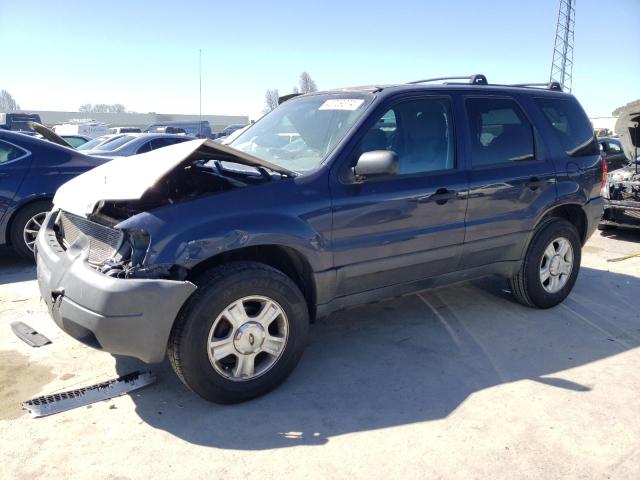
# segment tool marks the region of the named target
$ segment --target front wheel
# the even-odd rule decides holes
[[[252,262],[236,262],[217,267],[194,281],[199,287],[182,310],[173,329],[168,348],[172,366],[185,385],[205,399],[217,403],[236,403],[264,394],[279,385],[294,369],[301,356],[306,344],[309,322],[308,309],[304,297],[294,282],[280,271],[263,264]]]
[[[510,287],[517,301],[527,306],[542,308],[550,308],[560,303],[569,295],[576,281],[581,262],[581,244],[577,230],[569,221],[559,218],[548,218],[543,221],[534,234],[519,272],[510,281]]]

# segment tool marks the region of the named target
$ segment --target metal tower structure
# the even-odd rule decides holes
[[[574,45],[575,9],[576,0],[560,0],[560,4],[558,13],[556,33],[554,45],[553,59],[550,76],[550,81],[557,81],[563,86],[563,90],[570,92],[572,87],[572,76]]]

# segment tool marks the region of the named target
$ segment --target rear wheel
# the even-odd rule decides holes
[[[180,379],[193,391],[208,400],[218,403],[236,403],[264,394],[279,385],[293,370],[300,358],[306,344],[309,322],[308,309],[303,295],[290,278],[274,268],[256,262],[235,262],[214,269],[194,281],[199,287],[182,310],[173,329],[168,348],[171,362]]]
[[[10,239],[12,247],[18,254],[24,258],[33,260],[34,256],[34,248],[37,235],[42,225],[47,213],[51,210],[52,206],[51,202],[47,201],[40,201],[27,205],[19,210],[12,222],[10,232]]]
[[[576,229],[569,221],[559,218],[550,218],[544,220],[535,232],[520,270],[510,281],[510,287],[517,301],[528,306],[542,308],[550,308],[562,302],[569,294],[575,284],[580,266],[581,256],[581,243]]]

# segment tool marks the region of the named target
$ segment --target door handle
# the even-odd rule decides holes
[[[530,190],[534,191],[541,187],[545,186],[548,182],[548,180],[541,180],[537,177],[533,177],[530,179],[525,184]]]
[[[458,196],[457,191],[451,190],[444,188],[439,188],[436,192],[428,197],[430,200],[435,201],[438,205],[442,205],[446,204],[450,200],[455,200]]]

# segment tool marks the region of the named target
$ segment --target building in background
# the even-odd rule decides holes
[[[29,111],[29,113],[34,113],[39,115],[43,124],[50,126],[67,123],[73,119],[89,117],[97,122],[106,124],[107,126],[130,127],[137,127],[143,129],[151,124],[172,121],[191,121],[196,122],[199,120],[208,121],[213,131],[218,132],[222,130],[229,125],[234,124],[248,124],[249,120],[248,116],[218,115],[200,115],[170,114],[160,114],[152,112],[146,114],[138,113],[91,113],[72,111]]]

